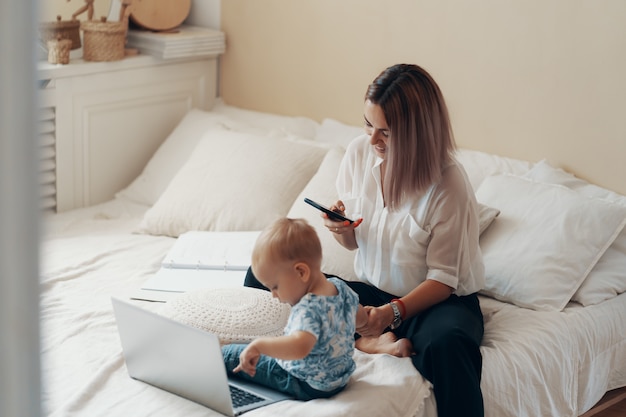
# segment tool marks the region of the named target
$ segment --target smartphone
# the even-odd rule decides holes
[[[354,221],[350,219],[349,219],[338,213],[333,211],[328,208],[323,206],[312,200],[307,198],[304,198],[305,203],[306,203],[314,207],[327,214],[332,220],[339,221],[348,221],[351,225]]]

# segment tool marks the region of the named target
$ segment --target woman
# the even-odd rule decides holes
[[[415,65],[399,64],[386,69],[370,84],[365,95],[364,118],[366,135],[355,139],[348,147],[337,178],[340,200],[330,208],[350,217],[364,219],[350,226],[325,218],[325,224],[340,244],[351,250],[356,250],[355,271],[360,281],[348,283],[368,310],[369,319],[366,325],[356,330],[362,337],[355,342],[358,349],[371,353],[389,353],[399,356],[410,356],[416,369],[433,384],[439,416],[482,416],[484,412],[480,384],[482,360],[479,348],[483,334],[483,319],[476,294],[484,285],[484,269],[479,244],[477,205],[472,188],[462,167],[454,158],[455,145],[445,101],[437,84],[425,70]]]
[[[483,319],[476,293],[484,285],[484,269],[479,244],[477,205],[472,188],[462,167],[454,158],[455,145],[447,109],[440,89],[428,73],[417,65],[399,64],[386,69],[370,84],[365,95],[364,118],[366,135],[354,139],[348,147],[338,174],[337,187],[340,199],[330,208],[357,221],[352,224],[333,221],[323,214],[325,226],[332,232],[339,243],[350,250],[356,250],[355,271],[359,281],[347,283],[358,295],[368,314],[367,324],[357,328],[356,348],[365,352],[410,356],[416,369],[433,384],[439,417],[484,415],[482,395],[480,387],[482,359],[479,349],[483,334]],[[245,285],[260,286],[250,272]]]

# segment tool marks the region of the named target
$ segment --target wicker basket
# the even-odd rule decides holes
[[[127,28],[127,22],[107,22],[105,18],[100,21],[85,21],[80,24],[83,31],[83,59],[86,61],[114,61],[123,59],[125,55],[125,47]]]
[[[70,52],[72,45],[72,41],[69,39],[61,39],[60,37],[56,40],[51,40],[47,41],[48,53],[48,62],[52,64],[68,64],[70,60]]]
[[[70,39],[72,43],[71,49],[77,49],[81,47],[81,40],[79,31],[80,23],[78,20],[62,21],[61,16],[57,16],[57,21],[53,22],[44,22],[39,24],[40,37],[43,43],[47,44],[48,41],[62,39]]]

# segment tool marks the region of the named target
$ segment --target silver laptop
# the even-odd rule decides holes
[[[228,378],[223,360],[221,349],[217,336],[151,312],[125,301],[112,297],[112,302],[127,368],[130,376],[134,378],[201,404],[228,416],[237,416],[247,411],[279,401],[292,398],[280,392],[236,378]]]

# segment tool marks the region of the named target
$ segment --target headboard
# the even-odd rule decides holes
[[[226,103],[246,108],[283,114],[308,116],[320,121],[327,117],[357,125],[362,123],[363,95],[368,84],[383,68],[398,62],[416,63],[427,69],[440,84],[449,105],[458,146],[534,161],[544,159],[598,185],[626,194],[626,18],[626,1],[606,0],[600,3],[584,0],[529,1],[396,0],[385,2],[374,0],[323,0],[309,1],[273,0],[228,0],[221,3],[221,28],[227,35],[227,51],[221,59],[221,95]]]

